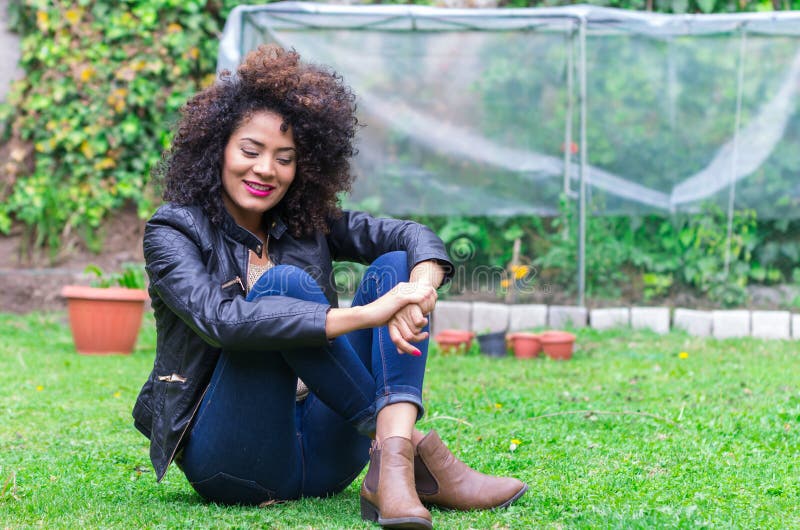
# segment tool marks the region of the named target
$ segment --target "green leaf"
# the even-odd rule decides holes
[[[695,0],[700,10],[704,13],[710,13],[714,10],[715,1],[713,0]]]
[[[688,10],[689,4],[688,0],[672,0],[671,3],[672,12],[676,14],[685,14]]]

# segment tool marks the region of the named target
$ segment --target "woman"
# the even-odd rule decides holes
[[[413,425],[424,412],[421,395],[427,348],[427,315],[434,309],[437,289],[452,268],[441,241],[423,225],[339,210],[336,194],[349,190],[352,179],[349,165],[357,123],[353,95],[336,74],[324,68],[301,63],[296,53],[264,46],[248,55],[235,76],[226,75],[185,104],[173,143],[157,173],[163,180],[165,203],[147,223],[144,238],[144,250],[157,329],[157,351],[153,371],[143,387],[133,411],[136,427],[150,439],[150,456],[160,481],[174,459],[199,495],[215,503],[254,504],[338,493],[355,479],[369,459],[370,466],[361,490],[362,516],[389,528],[431,528],[431,515],[422,503],[454,509],[482,509],[509,505],[528,489],[519,480],[481,475],[456,460],[433,431],[424,437]],[[338,308],[331,260],[371,262],[350,308]]]

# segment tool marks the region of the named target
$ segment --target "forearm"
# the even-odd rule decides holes
[[[410,282],[427,282],[435,288],[437,288],[441,285],[445,275],[444,270],[439,263],[433,260],[428,260],[416,264],[410,273]]]
[[[363,305],[349,308],[333,308],[328,311],[326,320],[325,329],[327,338],[331,339],[358,329],[363,329],[371,326],[366,308]]]

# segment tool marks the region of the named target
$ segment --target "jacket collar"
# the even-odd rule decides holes
[[[283,234],[288,230],[288,227],[280,216],[281,215],[276,215],[271,223],[269,231],[271,237],[275,239],[280,239]]]
[[[260,257],[262,253],[262,241],[253,233],[237,224],[227,210],[223,208],[223,216],[221,224],[222,230],[236,241],[244,245]],[[288,227],[279,215],[276,215],[271,224],[269,230],[270,238],[279,239],[287,231]]]

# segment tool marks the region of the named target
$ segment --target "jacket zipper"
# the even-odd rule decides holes
[[[242,291],[246,292],[240,276],[236,276],[235,278],[224,283],[221,286],[222,289],[225,289],[234,285],[238,284]]]
[[[162,476],[158,481],[159,482],[163,479],[171,464],[172,463],[184,437],[188,430],[191,426],[194,418],[198,411],[206,393],[210,385],[207,385],[196,405],[185,427],[178,438],[177,442],[170,456]]]
[[[175,373],[165,376],[158,376],[159,381],[172,383],[174,382],[185,383],[187,379],[186,378]]]

